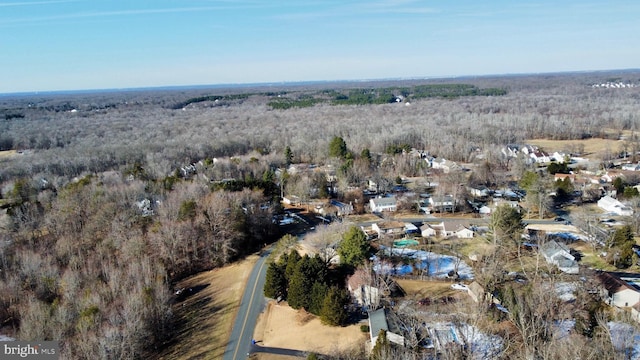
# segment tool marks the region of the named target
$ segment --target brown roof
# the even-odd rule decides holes
[[[625,290],[632,290],[640,293],[640,289],[632,285],[625,281],[620,278],[621,274],[614,274],[606,272],[602,272],[597,277],[602,283],[606,290],[612,293],[616,293]],[[624,274],[630,277],[638,277],[640,280],[640,274]]]
[[[385,229],[404,228],[405,224],[403,222],[395,221],[381,221],[377,223],[378,228],[383,229]]]

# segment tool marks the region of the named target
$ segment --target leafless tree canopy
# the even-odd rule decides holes
[[[568,139],[619,136],[605,129],[638,131],[640,116],[640,87],[610,90],[590,87],[613,76],[635,83],[640,76],[636,71],[617,74],[599,73],[352,84],[323,84],[277,88],[195,89],[66,94],[12,95],[0,96],[0,322],[0,331],[9,331],[21,339],[61,339],[65,358],[145,358],[154,346],[167,339],[172,321],[171,288],[176,279],[231,262],[275,239],[272,217],[280,190],[308,198],[327,185],[323,176],[275,175],[287,162],[332,164],[339,176],[331,185],[345,190],[372,177],[382,187],[391,187],[397,175],[418,176],[426,173],[423,163],[388,149],[416,148],[441,158],[468,163],[483,155],[472,180],[479,184],[503,181],[505,172],[522,172],[524,165],[500,156],[502,146],[533,138]],[[332,105],[324,103],[309,107],[274,110],[268,103],[281,94],[296,99],[327,89],[347,90],[357,87],[406,87],[430,83],[464,83],[507,90],[507,95],[420,99],[376,105]],[[514,320],[521,328],[527,346],[548,340],[549,334],[538,332],[540,325],[529,313],[543,306],[539,302],[523,309]],[[433,177],[443,185],[440,190],[462,199],[461,175],[434,172]],[[329,142],[339,136],[347,144],[349,166],[329,157]],[[364,204],[362,190],[350,190],[344,198],[362,213]],[[333,237],[319,232],[315,245],[327,249]],[[632,141],[625,145],[630,150],[638,145]],[[487,268],[487,277],[500,270]],[[370,159],[364,159],[360,153],[370,153]]]

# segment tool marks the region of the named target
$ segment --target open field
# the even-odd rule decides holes
[[[0,151],[0,159],[9,157],[13,156],[17,154],[17,151],[15,150],[7,150],[3,151]]]
[[[322,354],[329,354],[338,351],[345,350],[364,345],[368,337],[368,333],[363,333],[360,329],[360,324],[343,327],[334,327],[323,325],[318,317],[300,310],[295,310],[288,306],[286,302],[276,303],[272,301],[267,304],[266,309],[260,316],[254,333],[254,337],[260,346],[314,352]],[[256,354],[252,358],[264,360],[293,359],[289,357],[263,354]]]
[[[174,340],[161,355],[159,359],[173,360],[178,359],[192,359],[196,358],[221,359],[224,353],[247,279],[259,256],[253,255],[243,261],[218,269],[201,273],[181,281],[177,287],[187,289],[194,288],[194,294],[187,297],[184,301],[176,303],[173,308],[178,324]]]
[[[538,146],[548,152],[561,151],[566,151],[567,149],[574,148],[577,146],[584,146],[584,157],[590,158],[588,157],[596,158],[607,151],[614,152],[620,151],[623,140],[595,138],[580,140],[557,140],[541,139],[525,140],[526,143]]]

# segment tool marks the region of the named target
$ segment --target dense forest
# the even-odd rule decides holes
[[[618,138],[623,130],[640,130],[640,88],[598,88],[591,85],[614,80],[638,85],[640,72],[564,74],[330,84],[326,83],[255,87],[148,90],[0,96],[0,333],[23,339],[60,339],[66,358],[145,358],[170,337],[172,285],[185,276],[230,263],[281,237],[272,219],[279,210],[279,197],[284,187],[311,186],[294,175],[276,175],[290,163],[329,164],[338,169],[336,189],[344,196],[351,186],[359,186],[369,177],[416,176],[425,170],[403,154],[413,148],[454,161],[483,164],[476,173],[486,179],[499,172],[513,171],[514,165],[499,153],[505,145],[532,139],[555,139]],[[343,138],[343,147],[333,154],[331,141]]]

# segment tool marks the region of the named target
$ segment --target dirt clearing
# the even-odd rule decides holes
[[[323,325],[318,317],[299,310],[295,310],[288,306],[286,302],[276,303],[272,300],[260,316],[254,333],[254,337],[260,346],[289,349],[326,354],[363,346],[368,338],[368,333],[363,333],[360,329],[360,324],[343,327],[334,327]],[[290,357],[262,354],[256,354],[254,358],[264,360],[293,359]]]

